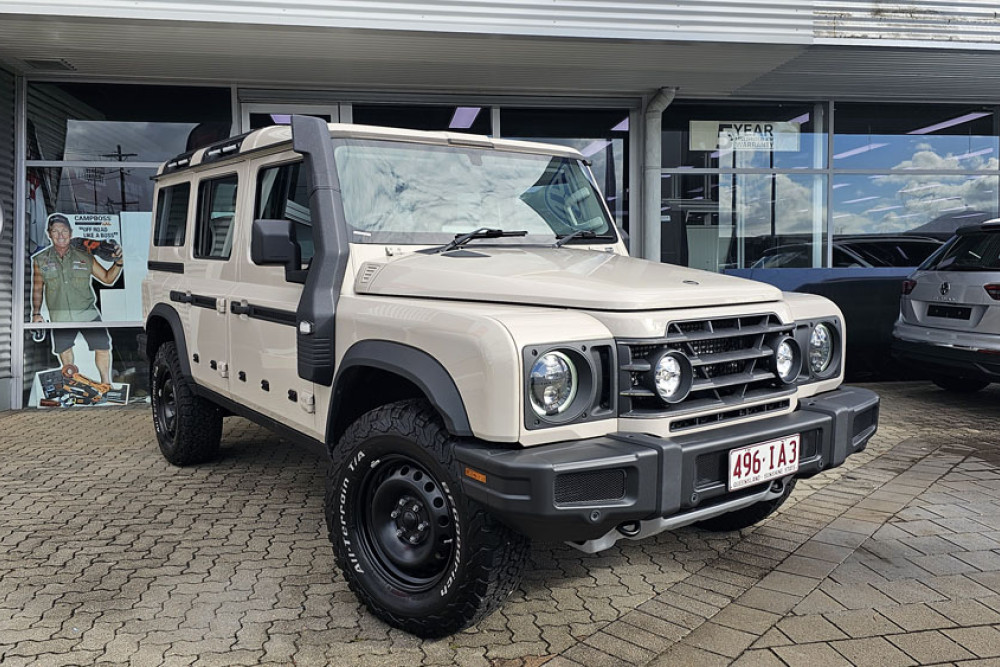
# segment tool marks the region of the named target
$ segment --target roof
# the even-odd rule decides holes
[[[353,124],[329,123],[328,127],[332,138],[379,140],[427,144],[431,145],[475,147],[500,151],[549,155],[581,160],[586,158],[577,150],[564,146],[534,142],[494,138],[482,135],[450,132],[434,132]],[[174,173],[207,164],[234,159],[239,156],[286,144],[290,147],[292,138],[291,127],[286,125],[274,125],[220,141],[200,149],[180,154],[162,164],[157,172],[157,176]]]
[[[988,220],[978,225],[967,226],[961,228],[956,231],[956,235],[963,235],[980,232],[1000,232],[1000,218],[996,218],[994,219]]]

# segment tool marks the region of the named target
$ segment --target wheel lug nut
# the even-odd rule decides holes
[[[417,530],[422,532],[428,530],[426,529],[430,526],[427,522],[422,522],[417,526]]]
[[[405,534],[404,533],[403,529],[397,527],[396,532],[397,537],[401,537]]]
[[[399,515],[399,511],[397,510],[393,510],[390,514],[390,516],[392,519],[396,519]]]
[[[420,510],[420,506],[416,504],[415,503],[412,507],[412,511],[414,512],[418,512]]]
[[[414,535],[409,538],[409,542],[412,544],[416,544],[419,540],[418,536]]]
[[[406,504],[407,500],[408,499],[402,498],[398,501],[398,506],[401,507],[402,507]]]

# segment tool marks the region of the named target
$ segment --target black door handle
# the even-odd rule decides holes
[[[177,291],[171,291],[169,294],[170,300],[175,302],[188,304],[192,303],[194,299],[192,295],[183,292]]]
[[[230,310],[233,314],[242,315],[249,315],[252,310],[252,305],[246,305],[236,302],[231,302],[230,306]]]

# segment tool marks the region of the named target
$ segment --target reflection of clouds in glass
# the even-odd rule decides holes
[[[768,175],[751,175],[737,175],[735,185],[720,185],[719,194],[720,207],[734,201],[735,209],[733,219],[740,222],[745,237],[778,234],[807,233],[813,230],[813,176],[796,177],[786,174],[773,175],[773,191],[774,201],[772,207],[772,177]],[[737,198],[733,200],[734,190]]]
[[[997,207],[997,177],[991,176],[930,174],[912,174],[894,172],[877,179],[860,176],[840,175],[834,189],[851,187],[840,194],[849,198],[835,202],[834,234],[847,234],[902,233],[921,226],[941,216],[953,217],[963,211],[984,211],[994,214]],[[938,154],[929,143],[921,142],[913,156],[896,164],[893,169],[910,170],[944,171],[957,169],[996,170],[1000,165],[994,150],[990,148],[956,154]],[[860,202],[877,200],[876,204],[863,211],[851,210]]]

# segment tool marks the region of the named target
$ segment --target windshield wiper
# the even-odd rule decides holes
[[[527,230],[515,230],[507,231],[500,229],[483,227],[468,233],[456,235],[454,239],[447,244],[435,250],[440,253],[444,253],[464,245],[472,240],[507,237],[522,237],[528,234]]]
[[[577,230],[569,234],[563,235],[557,235],[557,240],[553,247],[557,248],[576,238],[594,238],[598,236],[593,230]]]

